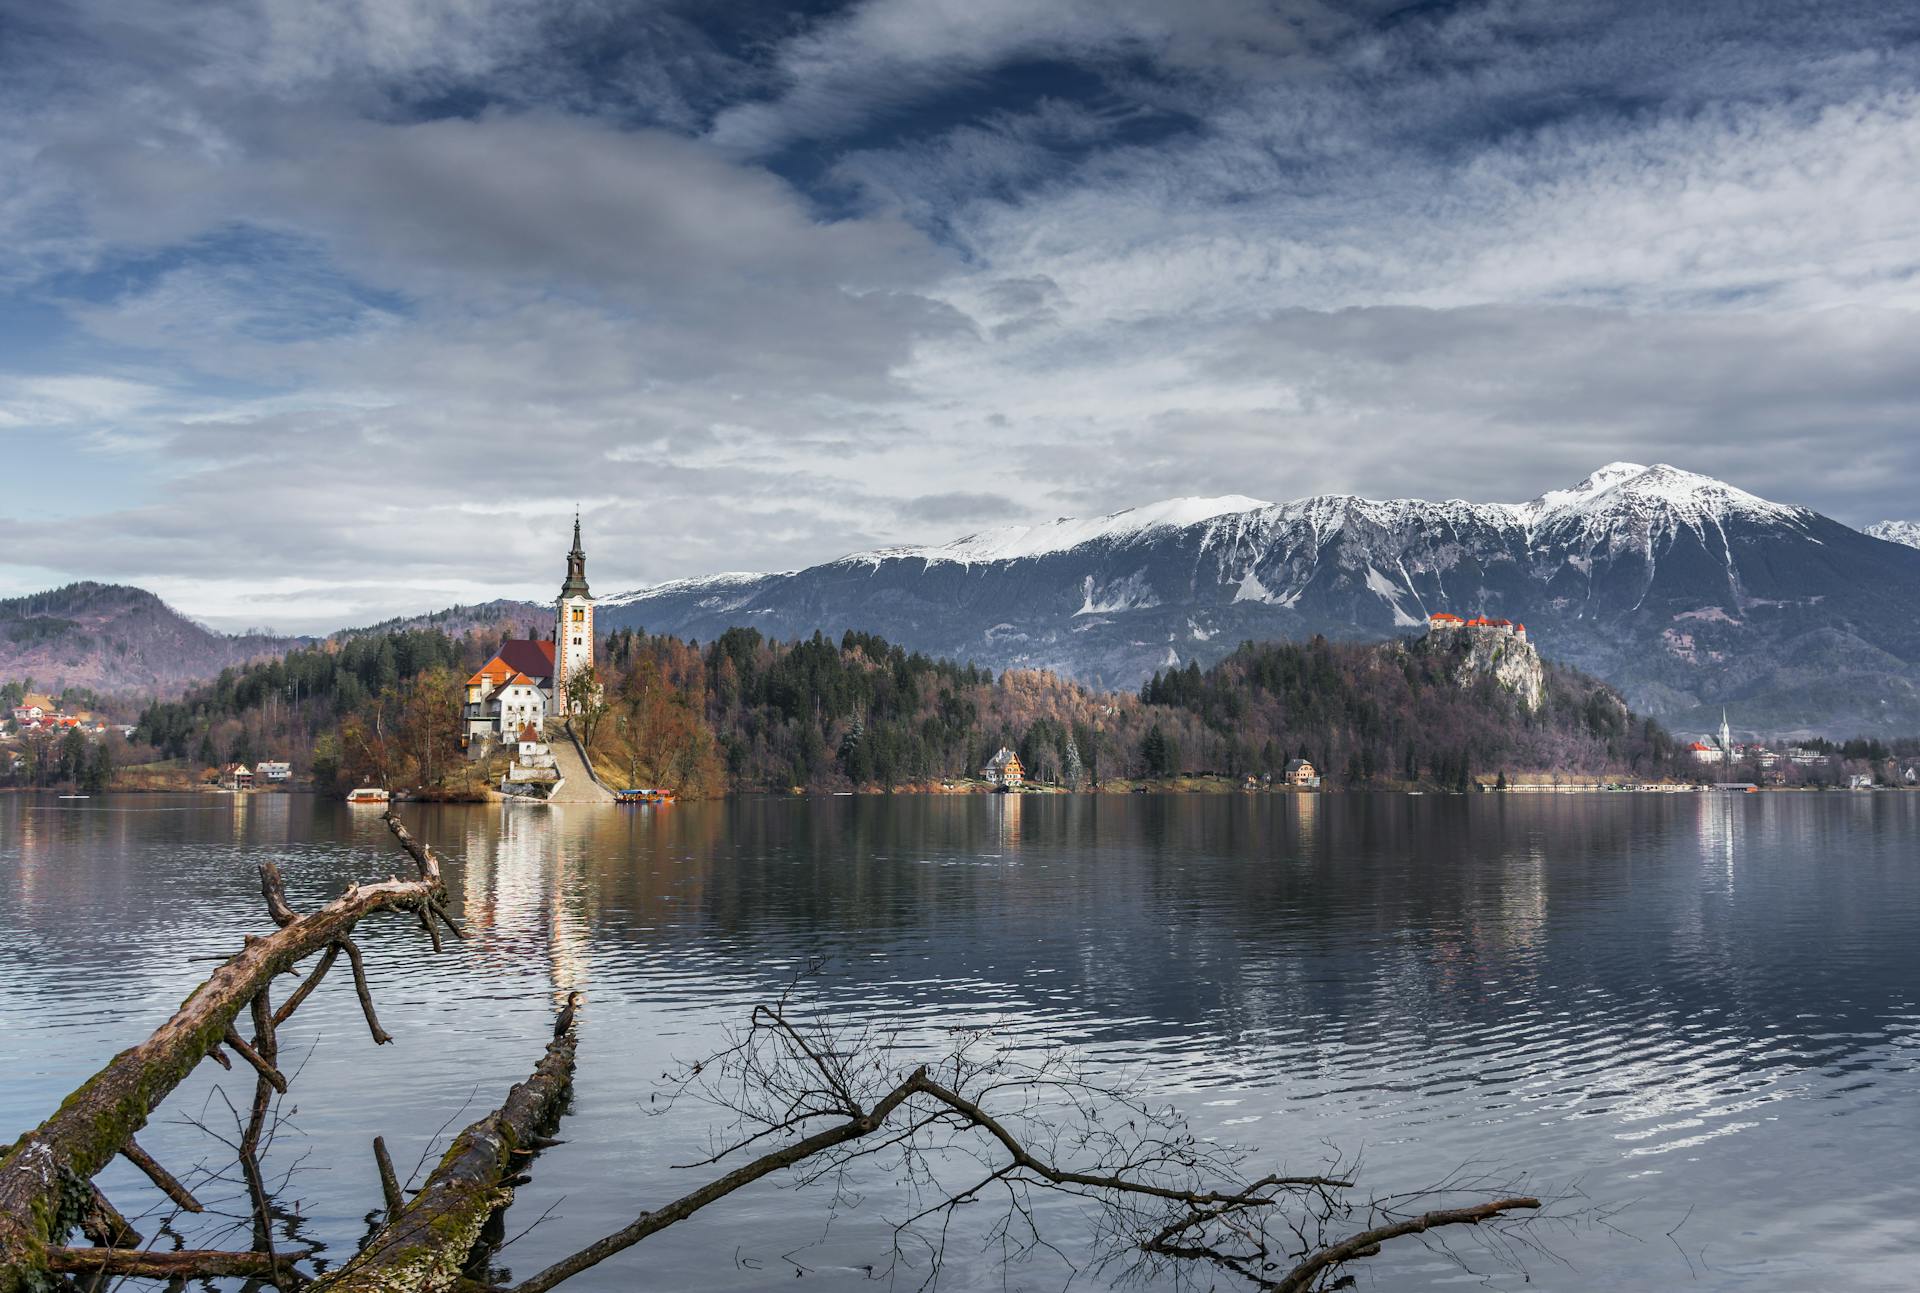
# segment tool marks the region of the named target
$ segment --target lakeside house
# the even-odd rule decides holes
[[[1285,783],[1291,786],[1309,788],[1317,788],[1321,783],[1321,778],[1317,769],[1309,760],[1302,758],[1294,758],[1287,763],[1284,770]]]
[[[1016,752],[1003,746],[980,770],[981,779],[992,785],[1011,787],[1022,785],[1024,779],[1024,769]]]
[[[291,779],[291,762],[266,760],[256,763],[253,771],[256,782],[279,783]]]
[[[227,789],[237,791],[253,789],[255,780],[253,771],[244,764],[234,762],[225,765],[220,771],[220,783]]]

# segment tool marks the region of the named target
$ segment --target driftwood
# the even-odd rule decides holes
[[[560,1115],[574,1068],[575,1034],[570,1030],[556,1037],[529,1078],[513,1087],[502,1106],[461,1131],[416,1196],[397,1209],[356,1257],[312,1286],[314,1293],[427,1293],[455,1288],[489,1219],[512,1200],[514,1181]],[[390,1171],[382,1142],[375,1141],[384,1178]]]
[[[48,1270],[62,1274],[127,1276],[169,1280],[226,1277],[270,1278],[276,1274],[291,1274],[291,1265],[285,1258],[277,1261],[260,1252],[209,1250],[145,1251],[101,1247],[97,1248],[53,1248],[48,1251]]]
[[[1340,1197],[1354,1183],[1334,1175],[1244,1177],[1236,1171],[1238,1153],[1182,1134],[1177,1119],[1115,1094],[1051,1062],[1028,1070],[1000,1055],[973,1057],[967,1044],[941,1060],[936,1073],[925,1064],[890,1082],[881,1055],[892,1048],[789,1017],[783,1006],[756,1008],[750,1030],[732,1046],[685,1070],[686,1085],[738,1117],[733,1136],[706,1165],[762,1147],[751,1159],[521,1281],[503,1293],[543,1293],[764,1177],[791,1169],[804,1181],[835,1175],[860,1158],[886,1156],[895,1177],[926,1187],[938,1201],[895,1226],[899,1237],[930,1217],[937,1236],[927,1250],[933,1266],[922,1287],[936,1282],[948,1219],[992,1188],[1009,1199],[1009,1225],[995,1230],[1015,1246],[1057,1248],[1042,1236],[1027,1191],[1059,1191],[1093,1203],[1119,1252],[1175,1262],[1212,1263],[1261,1290],[1305,1293],[1342,1265],[1377,1253],[1387,1240],[1449,1226],[1487,1223],[1541,1207],[1541,1200],[1525,1195],[1400,1218],[1352,1234],[1340,1231],[1357,1208]],[[956,1149],[985,1169],[985,1178],[962,1190],[938,1185],[931,1161]],[[1287,1262],[1268,1232],[1284,1230],[1299,1259]],[[1015,1224],[1031,1234],[1029,1245],[1011,1240]],[[1077,1165],[1056,1157],[1067,1151],[1084,1156]],[[1012,1099],[1003,1113],[988,1107]],[[1279,1279],[1266,1273],[1289,1266]]]
[[[186,1076],[225,1041],[261,1069],[259,1089],[280,1088],[272,1079],[273,1014],[264,1007],[271,982],[317,951],[347,950],[375,1040],[386,1040],[373,1017],[358,954],[347,937],[359,920],[379,911],[408,910],[432,919],[444,896],[437,860],[388,812],[388,825],[417,865],[418,878],[351,886],[343,896],[304,917],[294,913],[281,894],[278,875],[269,862],[261,867],[263,892],[279,929],[268,937],[252,938],[192,992],[176,1013],[146,1040],[122,1052],[63,1102],[57,1112],[0,1153],[0,1293],[15,1293],[43,1286],[50,1255],[92,1207],[91,1178],[118,1154],[128,1153],[132,1138],[151,1113]],[[235,1020],[251,1007],[257,1032],[251,1045],[236,1045]],[[257,1171],[249,1171],[259,1196]]]

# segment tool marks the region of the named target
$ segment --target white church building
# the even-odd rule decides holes
[[[572,548],[567,555],[567,573],[555,603],[554,631],[550,640],[508,639],[482,668],[467,680],[461,725],[461,746],[476,754],[492,745],[516,744],[528,728],[543,736],[549,719],[562,714],[568,679],[594,665],[594,600],[587,585],[579,519],[576,514]]]

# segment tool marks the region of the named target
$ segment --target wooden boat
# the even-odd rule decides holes
[[[351,791],[347,796],[347,802],[351,804],[384,804],[390,801],[390,794],[385,788],[373,787],[359,787]]]
[[[631,804],[664,804],[673,802],[674,796],[671,792],[657,788],[641,787],[614,791],[616,802]]]

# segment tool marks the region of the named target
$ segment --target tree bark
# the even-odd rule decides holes
[[[437,862],[389,815],[389,826],[419,866],[420,879],[351,886],[346,894],[319,910],[297,917],[269,936],[246,939],[244,948],[196,987],[176,1013],[146,1040],[122,1052],[64,1101],[55,1114],[0,1153],[0,1293],[18,1293],[41,1285],[50,1249],[61,1244],[92,1200],[87,1183],[123,1148],[167,1095],[229,1034],[238,1015],[276,978],[308,956],[343,941],[360,919],[384,909],[424,910],[439,900],[441,884]]]
[[[512,1200],[512,1179],[558,1118],[573,1072],[576,1036],[570,1031],[553,1040],[534,1072],[511,1090],[502,1106],[461,1131],[416,1196],[396,1211],[357,1256],[311,1286],[311,1293],[441,1293],[459,1285],[475,1244],[490,1217]]]

